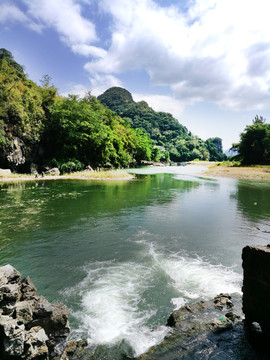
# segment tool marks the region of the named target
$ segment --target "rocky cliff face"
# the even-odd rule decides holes
[[[68,317],[68,311],[64,304],[59,303],[51,304],[42,296],[37,295],[37,291],[29,277],[21,279],[21,274],[10,265],[0,266],[0,360],[15,360],[20,359],[31,360],[35,359],[44,360],[55,359],[60,360],[68,360],[70,355],[77,351],[80,346],[86,344],[73,341],[67,342],[67,338],[70,332]]]

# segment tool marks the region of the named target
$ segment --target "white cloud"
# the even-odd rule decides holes
[[[28,19],[26,15],[19,9],[15,6],[11,4],[5,4],[0,6],[0,23],[4,23],[8,21],[10,22],[15,21],[22,22],[26,22]]]
[[[78,53],[83,55],[86,56],[92,56],[101,58],[106,57],[104,56],[108,53],[103,49],[98,47],[85,44],[75,44],[71,46],[73,53]]]
[[[10,23],[17,22],[22,23],[26,26],[37,32],[41,32],[42,28],[42,25],[37,23],[33,21],[22,11],[17,7],[11,3],[7,3],[0,6],[0,23],[5,23],[9,25]]]
[[[116,77],[112,75],[107,74],[105,75],[101,75],[96,73],[88,80],[90,80],[91,88],[91,93],[95,96],[97,96],[101,94],[106,90],[111,87],[121,87],[123,86],[121,81]]]
[[[97,38],[94,24],[81,16],[81,10],[80,5],[71,0],[59,1],[61,0],[41,0],[37,1],[27,0],[23,0],[28,6],[28,13],[35,18],[40,20],[48,26],[54,27],[68,44],[74,44],[79,43],[83,44],[88,42],[95,41]]]
[[[123,0],[101,0],[100,6],[113,17],[111,45],[107,52],[99,59],[87,64],[85,68],[91,73],[115,74],[134,69],[145,69],[149,73],[152,84],[170,86],[176,98],[189,104],[200,101],[213,102],[224,108],[230,108],[235,110],[263,108],[269,104],[270,72],[270,25],[268,17],[268,0],[260,0],[256,2],[249,0],[195,0],[187,13],[182,13],[175,7],[162,7],[152,0],[135,0],[131,1]]]
[[[42,23],[44,27],[52,28],[58,32],[60,39],[70,47],[73,52],[86,56],[103,57],[106,53],[106,51],[91,44],[98,40],[94,23],[82,16],[82,9],[80,3],[73,0],[67,0],[63,1],[59,0],[41,0],[37,1],[27,0],[23,0],[28,7],[28,15]],[[85,1],[81,1],[81,3],[85,3]]]
[[[139,101],[146,101],[150,107],[152,107],[155,111],[166,112],[173,114],[176,118],[180,118],[183,112],[185,107],[185,103],[177,99],[170,96],[164,95],[154,95],[144,94],[134,93],[132,94],[134,101],[138,102]]]
[[[70,94],[72,95],[76,95],[80,97],[81,98],[83,98],[89,89],[83,85],[81,84],[74,84],[69,87],[68,91],[62,92],[61,95],[65,97],[66,97]]]

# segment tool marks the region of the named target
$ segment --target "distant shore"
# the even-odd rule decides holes
[[[0,182],[13,182],[28,181],[61,180],[67,179],[72,180],[96,180],[100,181],[109,180],[107,181],[116,180],[120,181],[127,180],[131,180],[135,176],[123,170],[92,171],[86,171],[76,172],[70,174],[58,175],[45,175],[42,178],[41,173],[36,179],[35,175],[27,174],[19,174],[13,173],[9,175],[0,175]],[[227,166],[223,163],[202,161],[189,163],[185,166],[205,166],[206,170],[201,173],[203,175],[219,177],[224,177],[240,179],[260,180],[265,181],[270,181],[270,166],[253,166],[243,167],[241,166],[237,167]]]
[[[270,181],[270,166],[245,166],[247,167],[242,166],[236,167],[228,166],[218,163],[212,163],[210,162],[204,163],[199,163],[205,165],[209,168],[202,174],[207,175],[221,177],[226,177],[240,179],[261,180],[266,181]]]

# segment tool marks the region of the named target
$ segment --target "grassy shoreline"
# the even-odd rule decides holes
[[[32,174],[20,174],[14,173],[7,175],[0,175],[0,182],[28,181],[34,181],[57,180],[67,179],[74,180],[116,180],[120,181],[125,180],[130,180],[135,177],[131,174],[130,174],[123,170],[119,170],[97,171],[90,171],[86,170],[84,171],[76,172],[68,174],[58,175],[44,175],[43,178],[40,174],[37,178]]]
[[[0,182],[28,181],[59,180],[63,179],[78,180],[102,180],[100,181],[109,180],[107,181],[116,180],[120,181],[127,180],[131,180],[135,176],[123,170],[90,171],[85,170],[83,171],[60,175],[45,175],[43,178],[40,174],[37,179],[33,174],[18,174],[14,173],[7,175],[0,173]],[[194,166],[198,165],[207,167],[207,170],[200,174],[204,175],[218,177],[224,177],[240,179],[260,180],[265,181],[270,181],[270,165],[262,166],[238,166],[236,167],[227,165],[223,163],[202,161],[196,161],[186,164],[189,166]]]

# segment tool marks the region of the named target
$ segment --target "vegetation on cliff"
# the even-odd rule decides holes
[[[96,99],[89,91],[82,99],[75,95],[70,95],[66,98],[59,96],[48,75],[44,75],[39,86],[27,77],[22,66],[15,61],[11,53],[5,49],[0,49],[0,167],[9,168],[21,172],[26,172],[30,170],[30,166],[33,162],[41,169],[47,165],[59,167],[62,172],[73,171],[78,171],[89,165],[94,168],[103,167],[127,167],[143,160],[154,161],[187,161],[195,159],[208,160],[223,160],[225,156],[222,152],[222,142],[220,138],[211,138],[205,141],[193,135],[170,114],[162,112],[156,112],[143,101],[137,103],[133,101],[131,94],[127,90],[120,88],[111,88]]]
[[[147,134],[139,129],[132,129],[129,123],[104,106],[94,97],[88,94],[82,99],[72,94],[67,98],[61,97],[57,94],[57,90],[50,82],[49,76],[45,75],[41,81],[41,87],[28,79],[21,65],[16,62],[10,52],[5,49],[0,49],[0,167],[7,167],[19,171],[29,171],[31,163],[35,163],[40,167],[46,164],[59,167],[64,171],[80,170],[89,164],[93,167],[125,167],[135,162],[139,163],[143,160],[158,160],[158,154]]]
[[[165,150],[164,156],[176,162],[184,161],[188,161],[196,159],[203,160],[220,161],[225,160],[226,156],[222,152],[222,140],[219,138],[210,138],[205,141],[194,135],[184,126],[179,123],[170,113],[160,112],[154,111],[145,101],[135,102],[128,91],[119,87],[112,87],[104,92],[102,95],[98,96],[98,100],[109,108],[114,111],[120,116],[128,120],[133,128],[139,128],[149,135],[154,144]]]

